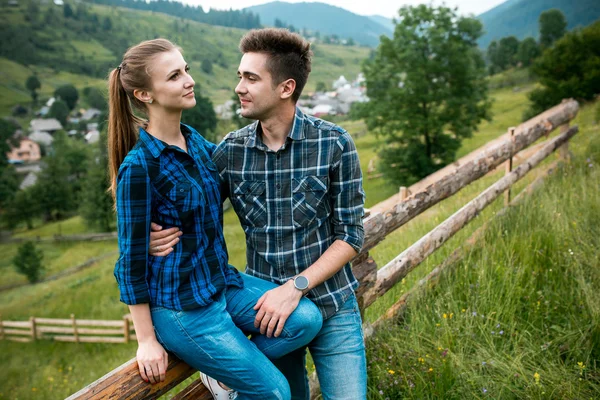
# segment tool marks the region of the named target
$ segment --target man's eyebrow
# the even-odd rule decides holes
[[[240,72],[239,69],[237,73],[239,77],[240,76],[244,76],[246,77],[250,76],[254,76],[260,78],[260,77],[261,76],[256,73],[250,71],[246,71]]]

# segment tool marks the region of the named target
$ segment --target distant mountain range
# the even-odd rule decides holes
[[[384,35],[392,36],[392,30],[389,26],[385,26],[380,22],[369,17],[355,14],[345,9],[318,2],[289,3],[278,1],[250,7],[245,9],[259,15],[261,24],[274,27],[276,18],[298,29],[304,28],[315,31],[319,31],[322,35],[336,35],[341,38],[346,39],[351,38],[356,42],[360,44],[374,47],[379,44],[379,36]]]
[[[509,0],[478,16],[482,22],[486,33],[478,42],[481,48],[486,48],[492,40],[497,40],[503,37],[513,35],[520,39],[531,36],[537,39],[539,35],[538,19],[540,14],[544,11],[555,8],[561,10],[566,18],[569,30],[579,26],[586,26],[600,18],[600,0]]]

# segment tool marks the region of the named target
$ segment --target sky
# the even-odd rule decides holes
[[[320,2],[343,8],[360,15],[379,15],[390,18],[395,17],[398,9],[403,5],[415,5],[423,3],[429,4],[430,0],[403,0],[399,1],[387,0],[321,0]],[[458,7],[458,12],[464,15],[471,14],[478,15],[506,1],[507,0],[444,0],[444,4],[451,7]],[[273,0],[179,0],[185,3],[195,5],[201,5],[207,12],[209,8],[224,9],[240,9],[251,6],[270,2]],[[291,3],[303,2],[309,0],[282,0]],[[442,1],[437,0],[432,3],[438,5],[442,4]]]

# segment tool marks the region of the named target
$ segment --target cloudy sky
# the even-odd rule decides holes
[[[397,10],[403,5],[414,5],[422,3],[431,3],[427,0],[403,0],[399,1],[381,0],[321,0],[321,2],[346,9],[360,15],[381,15],[392,19],[396,14]],[[459,14],[471,14],[478,15],[506,1],[507,0],[447,0],[444,2],[447,6],[458,7]],[[209,8],[226,9],[239,9],[251,6],[270,2],[272,0],[179,0],[185,3],[196,5],[201,5],[207,12]],[[296,3],[308,0],[284,0],[287,2]],[[442,1],[436,0],[432,4],[440,5]]]

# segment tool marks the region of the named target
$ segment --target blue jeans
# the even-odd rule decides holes
[[[267,291],[278,286],[270,282],[243,274],[244,288],[229,287],[217,296],[214,302],[204,307],[188,311],[177,311],[159,307],[151,307],[151,314],[157,339],[165,348],[190,365],[216,379],[239,393],[238,399],[266,399],[289,400],[291,395],[288,382],[280,371],[269,360],[278,358],[309,343],[319,331],[322,325],[322,317],[320,311],[310,300],[303,298],[296,309],[288,319],[280,336],[269,338],[260,334],[259,329],[254,327],[256,312],[253,308],[261,296]],[[253,334],[252,341],[247,338],[247,334]]]
[[[366,400],[367,386],[367,379],[366,358],[361,318],[356,298],[353,294],[344,304],[336,314],[324,321],[322,329],[308,346],[316,368],[322,395],[324,400]],[[273,362],[287,378],[291,389],[292,399],[297,400],[310,400],[310,394],[305,361],[306,347],[303,347]]]

